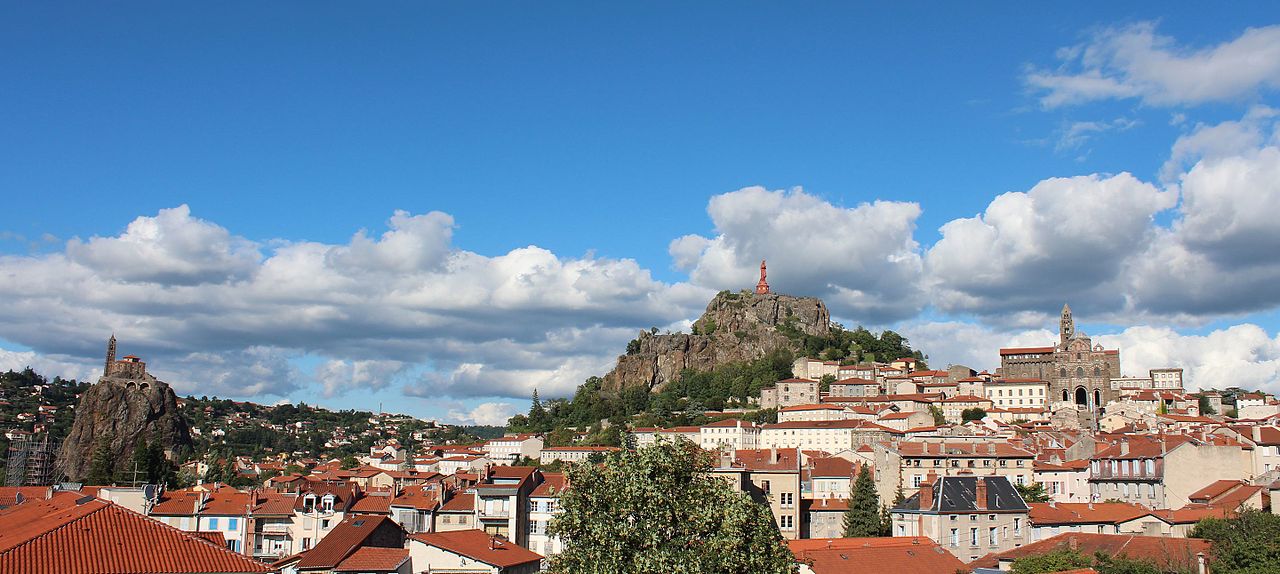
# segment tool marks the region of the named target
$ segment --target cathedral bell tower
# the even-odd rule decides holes
[[[1067,342],[1074,336],[1075,332],[1074,322],[1069,305],[1065,304],[1061,312],[1060,327],[1060,344],[1065,348]]]

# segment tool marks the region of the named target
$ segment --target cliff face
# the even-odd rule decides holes
[[[783,323],[802,333],[817,336],[829,335],[830,330],[830,314],[821,299],[770,293],[764,294],[720,292],[709,304],[705,312],[694,324],[694,334],[655,335],[643,330],[610,373],[605,376],[604,389],[613,392],[640,385],[656,392],[677,378],[683,369],[709,370],[721,364],[754,360],[779,349],[797,350],[792,340],[777,330]]]
[[[135,446],[143,440],[158,441],[170,454],[190,450],[192,443],[188,424],[178,411],[176,396],[170,386],[148,375],[143,380],[103,377],[83,394],[76,409],[76,416],[68,436],[63,442],[58,458],[58,467],[71,481],[82,481],[90,470],[96,444],[100,437],[106,437],[110,442],[111,452],[119,464],[124,464],[132,454]]]

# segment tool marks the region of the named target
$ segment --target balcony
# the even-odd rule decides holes
[[[290,526],[290,523],[266,523],[260,525],[260,532],[264,534],[288,534]]]
[[[1096,472],[1091,472],[1089,479],[1091,481],[1108,481],[1131,482],[1158,482],[1162,480],[1162,469],[1158,467],[1151,474],[1144,471],[1135,473],[1113,472],[1108,468],[1104,468]]]

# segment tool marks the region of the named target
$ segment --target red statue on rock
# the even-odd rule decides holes
[[[760,267],[760,278],[756,288],[756,294],[766,294],[770,293],[770,289],[766,279],[767,275],[765,260],[762,260]]]

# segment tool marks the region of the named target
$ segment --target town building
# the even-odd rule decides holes
[[[891,509],[894,536],[926,536],[963,561],[972,561],[988,554],[1009,550],[1030,542],[1028,520],[1029,508],[1007,477],[993,475],[939,476],[931,473],[920,485],[919,491]]]
[[[792,378],[776,382],[773,386],[761,390],[760,406],[762,409],[779,408],[797,405],[818,403],[820,383],[818,380]]]
[[[802,488],[801,481],[801,452],[796,449],[742,449],[724,452],[712,473],[728,480],[735,490],[747,493],[758,503],[765,505],[771,510],[783,538],[790,539],[800,538],[802,524],[801,501]]]
[[[984,384],[985,397],[997,408],[1044,408],[1048,406],[1048,384],[1043,380],[1031,378],[1027,379],[1016,378],[994,380]]]

